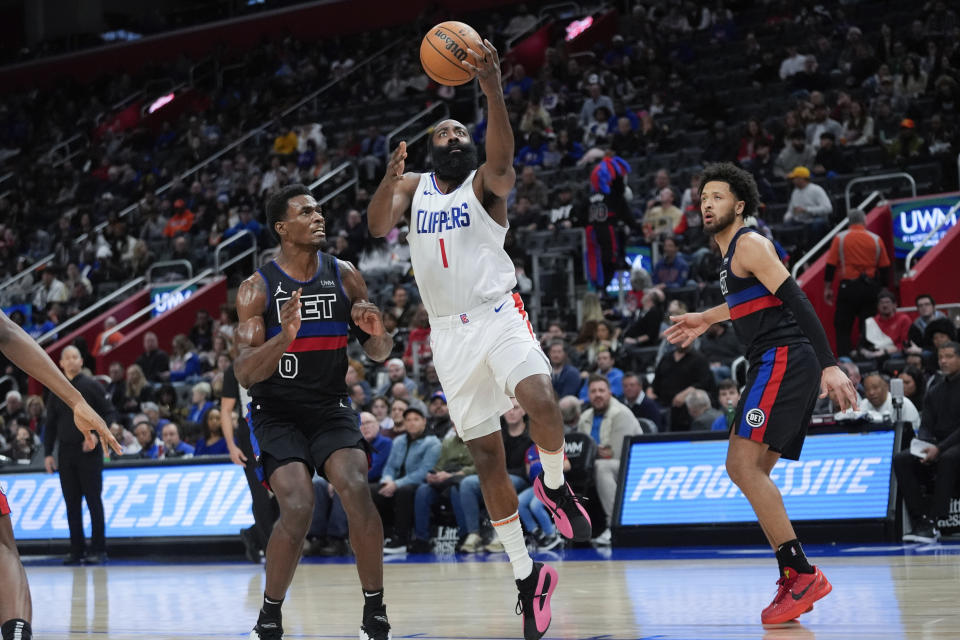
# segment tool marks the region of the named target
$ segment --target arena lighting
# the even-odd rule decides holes
[[[169,94],[162,96],[152,103],[148,109],[148,115],[153,113],[165,105],[169,103],[174,99],[175,95],[173,92],[169,93]]]
[[[571,41],[580,35],[592,26],[593,20],[592,16],[588,16],[581,20],[574,20],[566,26],[566,36],[565,40],[568,42]]]

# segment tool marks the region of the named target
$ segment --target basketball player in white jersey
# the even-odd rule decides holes
[[[449,119],[437,125],[430,140],[434,173],[404,173],[405,141],[394,151],[384,177],[368,207],[368,222],[372,235],[383,238],[404,216],[409,218],[408,240],[417,286],[430,317],[432,350],[436,369],[448,401],[451,418],[475,460],[485,502],[496,532],[510,558],[517,584],[526,640],[539,640],[550,626],[550,597],[557,584],[557,572],[549,566],[532,562],[524,544],[515,489],[507,473],[499,417],[513,406],[509,398],[514,396],[530,417],[530,435],[539,447],[544,470],[534,483],[537,496],[550,510],[562,535],[575,540],[590,539],[591,521],[563,478],[564,439],[562,421],[551,382],[549,362],[535,338],[519,295],[510,292],[516,287],[515,269],[502,244],[508,227],[506,199],[515,184],[514,141],[503,96],[498,55],[492,44],[484,40],[483,51],[475,54],[480,67],[462,63],[476,73],[488,104],[485,163],[477,167],[477,150],[463,124]]]

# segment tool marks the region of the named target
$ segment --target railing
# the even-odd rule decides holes
[[[142,88],[130,94],[116,102],[110,106],[110,111],[117,111],[127,107],[129,105],[136,100],[144,96],[145,92]]]
[[[158,303],[154,301],[104,333],[102,338],[106,343],[111,335],[124,329],[155,309]],[[213,274],[212,269],[207,269],[196,276],[182,283],[170,293],[177,293],[181,292],[197,283],[201,280]]]
[[[0,185],[11,179],[15,176],[15,172],[12,171],[0,176]]]
[[[398,38],[350,69],[345,75],[330,81],[292,106],[282,113],[281,117],[289,115],[311,100],[315,100],[325,91],[361,68],[367,65],[380,55],[388,51],[394,51],[403,40]],[[182,180],[192,175],[244,143],[252,137],[258,135],[277,121],[272,118],[248,132],[233,142],[183,173],[178,177]],[[44,266],[53,260],[55,254],[51,253],[47,255],[5,281],[0,282],[0,291],[25,277],[30,273]],[[122,218],[137,208],[139,203],[135,202],[119,212],[117,216]],[[155,194],[160,195],[169,189],[174,181],[170,181],[156,189]],[[167,82],[174,90],[182,85],[174,86],[172,78],[162,78],[150,84]],[[98,232],[106,227],[108,223],[104,222],[96,226],[94,230]],[[13,171],[4,176],[0,176],[0,183],[13,176]],[[77,238],[75,242],[82,242],[88,238],[86,234]]]
[[[960,200],[952,206],[948,212],[932,230],[917,244],[914,247],[908,254],[905,261],[905,274],[909,276],[915,275],[911,267],[914,258],[918,252],[925,249],[927,241],[937,233],[943,226],[960,208]]]
[[[192,86],[196,86],[197,80],[209,76],[217,75],[217,62],[212,56],[191,66],[189,70],[189,84]]]
[[[870,176],[864,176],[856,178],[848,182],[845,188],[845,201],[847,213],[849,212],[851,203],[850,200],[853,185],[863,183],[881,181],[904,178],[910,183],[913,197],[917,196],[916,180],[909,174],[904,172],[895,172]]]
[[[182,259],[178,259],[176,260],[170,260],[154,262],[147,270],[145,276],[148,283],[152,283],[153,281],[152,275],[155,269],[159,268],[175,266],[185,265],[187,269],[187,278],[193,278],[193,265],[188,260]]]
[[[526,37],[534,32],[551,19],[551,16],[545,15],[542,9],[539,16],[534,24],[506,41],[505,48],[507,52],[512,48],[514,43],[521,39]]]
[[[830,242],[841,231],[850,223],[846,217],[840,222],[795,263],[792,270],[792,275],[794,279],[798,278],[800,267],[818,255],[820,250]],[[864,199],[857,208],[864,210],[873,199],[883,197],[879,191],[875,190]]]
[[[244,230],[239,233],[221,242],[215,247],[214,254],[214,273],[219,274],[228,267],[249,255],[253,255],[253,270],[257,270],[257,266],[256,260],[258,248],[256,236],[248,230]],[[220,262],[220,255],[222,251],[239,240],[246,237],[249,237],[253,245],[242,251],[222,264]]]
[[[269,123],[249,132],[229,145],[178,176],[182,180],[192,175],[221,157],[264,129]],[[54,260],[55,254],[51,253],[31,265],[19,273],[0,283],[0,290],[4,289],[27,275],[33,271],[42,267]],[[117,217],[124,217],[139,207],[139,200],[118,212]],[[173,180],[155,189],[155,195],[160,195],[165,192],[173,185]],[[98,233],[107,227],[106,221],[94,227],[94,232]],[[83,234],[75,240],[75,243],[83,242],[88,238],[88,234]]]
[[[130,290],[135,289],[143,285],[145,281],[144,277],[139,277],[126,284],[109,295],[98,300],[72,317],[46,333],[37,338],[37,344],[44,345],[49,341],[57,338],[57,336],[65,330],[85,319],[94,311],[104,306],[108,303],[118,298],[125,296]]]
[[[42,161],[48,163],[55,168],[67,162],[83,150],[81,149],[72,152],[70,148],[73,143],[80,140],[85,140],[85,135],[78,133],[58,143],[50,148],[42,157]],[[63,157],[59,159],[55,157],[61,149],[65,150]]]
[[[148,81],[143,88],[144,95],[149,96],[155,93],[159,94],[172,92],[186,85],[184,82],[178,83],[171,77],[163,77]]]
[[[403,38],[398,38],[378,50],[337,78],[331,80],[281,113],[281,118],[285,117],[294,112],[309,102],[314,101],[313,107],[315,112],[319,110],[318,97],[329,88],[337,84],[349,76],[368,65],[382,54],[388,52],[398,50],[405,42]]]
[[[960,310],[960,302],[952,303],[938,303],[936,305],[936,310],[941,311],[946,310]],[[896,311],[900,312],[909,313],[918,311],[917,306],[907,306],[905,307],[897,307]]]
[[[277,257],[279,254],[280,246],[275,246],[262,251],[257,258],[257,262],[260,267],[266,264]]]
[[[546,16],[551,15],[554,9],[565,7],[571,7],[574,9],[574,13],[578,15],[582,15],[583,11],[579,3],[570,1],[572,2],[563,2],[547,5],[543,7],[539,10],[538,15],[541,19]]]
[[[415,122],[439,108],[441,109],[444,115],[439,120],[445,119],[449,117],[449,107],[444,101],[438,101],[411,117],[396,127],[386,135],[386,148],[390,154],[392,147],[391,143],[394,136],[401,132]]]
[[[325,182],[342,173],[352,168],[354,172],[353,177],[337,187],[331,192],[325,195],[317,201],[318,205],[322,205],[329,201],[347,189],[358,184],[359,180],[359,173],[356,166],[351,162],[344,162],[309,185],[308,188],[312,191]]]
[[[217,88],[222,89],[224,83],[224,79],[225,75],[229,72],[233,72],[239,70],[245,69],[246,65],[242,63],[237,64],[229,65],[223,67],[218,70],[217,77]]]

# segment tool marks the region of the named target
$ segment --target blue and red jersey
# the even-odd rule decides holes
[[[754,276],[740,277],[733,273],[731,267],[738,239],[747,233],[757,233],[749,227],[742,227],[734,236],[723,259],[720,274],[721,291],[729,308],[733,326],[741,342],[747,345],[747,356],[752,361],[771,348],[808,341],[800,329],[792,312]]]

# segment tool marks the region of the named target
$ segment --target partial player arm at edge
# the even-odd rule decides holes
[[[72,410],[80,403],[85,402],[79,391],[68,381],[45,351],[25,332],[4,314],[0,314],[0,349],[13,364],[36,379],[68,405]]]
[[[235,363],[235,374],[240,385],[247,388],[271,376],[278,366],[281,358],[292,341],[283,331],[265,342],[265,328],[262,314],[266,304],[267,293],[264,281],[259,274],[255,273],[240,284],[237,296],[237,309],[239,321],[237,330],[238,354]],[[298,298],[295,292],[290,302]]]
[[[353,264],[347,261],[338,261],[341,275],[341,281],[345,290],[351,301],[351,319],[358,329],[369,337],[361,342],[363,349],[370,358],[382,363],[389,355],[393,348],[393,340],[391,336],[387,335],[382,322],[382,313],[368,298],[367,286],[362,276]]]
[[[376,238],[384,237],[409,211],[414,192],[419,182],[419,174],[403,173],[406,155],[406,141],[401,141],[391,156],[387,166],[385,175],[371,199],[367,209],[367,222],[370,233]]]

